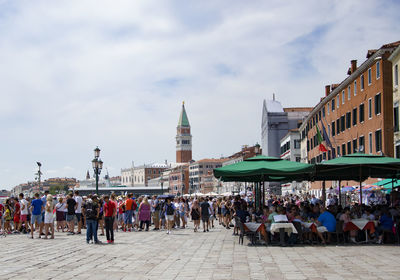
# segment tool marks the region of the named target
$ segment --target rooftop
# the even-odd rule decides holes
[[[314,107],[292,107],[288,108],[283,108],[284,112],[311,112],[313,108]]]
[[[194,163],[194,164],[199,163],[221,163],[228,160],[227,158],[219,159],[206,159],[208,158],[200,160],[199,160],[195,162]]]

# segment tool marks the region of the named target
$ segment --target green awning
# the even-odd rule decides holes
[[[301,181],[310,179],[314,169],[313,165],[302,163],[284,160],[275,157],[257,156],[245,160],[245,161],[225,166],[220,168],[214,169],[214,176],[221,179],[223,181],[250,182],[277,181]]]
[[[376,178],[400,178],[400,159],[376,155],[357,153],[347,155],[323,162],[319,164],[316,164],[316,171],[314,179],[317,180],[356,180],[363,181],[369,177]]]

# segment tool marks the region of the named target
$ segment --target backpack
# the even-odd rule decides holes
[[[97,217],[97,211],[96,211],[94,206],[93,203],[88,202],[86,205],[86,218],[89,219],[95,220]]]
[[[166,207],[166,214],[169,215],[174,215],[174,210],[172,206],[172,204],[167,204]]]

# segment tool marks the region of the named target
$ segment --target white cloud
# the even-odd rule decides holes
[[[136,163],[173,161],[175,128],[179,114],[181,101],[185,100],[194,138],[194,158],[215,157],[236,152],[242,144],[253,144],[260,141],[261,106],[263,98],[270,98],[274,91],[285,106],[314,106],[324,92],[323,85],[344,80],[349,61],[356,57],[361,63],[367,50],[398,39],[400,19],[393,13],[400,7],[396,2],[369,1],[360,5],[358,1],[186,1],[59,1],[6,1],[0,2],[0,59],[2,63],[0,70],[0,96],[1,100],[0,117],[2,143],[0,169],[11,170],[0,182],[0,186],[9,187],[33,178],[31,170],[37,159],[43,162],[45,176],[75,176],[82,179],[90,167],[93,148],[98,144],[102,150],[102,157],[112,176],[118,175],[120,168]]]

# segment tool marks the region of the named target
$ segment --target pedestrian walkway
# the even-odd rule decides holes
[[[164,231],[136,232],[116,232],[115,244],[86,244],[84,231],[79,235],[68,236],[64,233],[56,233],[55,240],[29,239],[23,235],[9,235],[5,238],[0,237],[1,252],[0,257],[0,279],[108,279],[267,279],[397,279],[400,272],[398,265],[400,251],[398,246],[344,246],[270,247],[249,247],[246,239],[243,245],[239,245],[237,236],[232,236],[232,231],[219,226],[207,233],[193,232],[193,228],[174,230],[170,236]],[[104,241],[103,235],[99,239]]]

